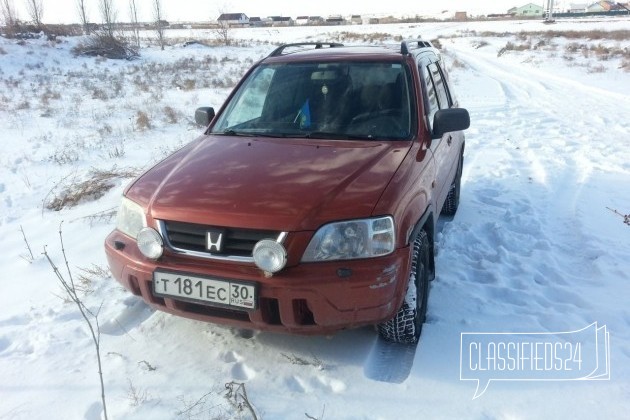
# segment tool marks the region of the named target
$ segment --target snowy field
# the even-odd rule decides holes
[[[100,419],[102,414],[96,359],[89,332],[75,305],[68,301],[43,251],[66,273],[59,237],[61,227],[68,263],[84,301],[99,316],[103,370],[109,419],[215,419],[252,418],[247,409],[240,410],[226,394],[226,384],[242,382],[258,419],[394,419],[453,418],[488,419],[627,418],[630,408],[630,227],[624,220],[630,209],[630,19],[563,21],[547,26],[538,21],[449,23],[311,28],[238,29],[231,34],[238,47],[182,46],[181,41],[214,37],[210,31],[169,32],[174,44],[161,51],[146,38],[138,61],[121,61],[76,57],[70,52],[77,39],[15,41],[0,38],[0,266],[7,270],[0,278],[0,419]],[[352,44],[372,39],[394,42],[395,36],[418,37],[440,40],[461,105],[471,111],[458,216],[441,221],[436,246],[437,277],[431,286],[427,321],[418,348],[383,352],[371,327],[343,332],[331,337],[306,337],[242,331],[178,318],[153,310],[119,286],[108,273],[102,242],[112,227],[123,188],[133,176],[196,137],[202,131],[191,120],[197,106],[220,106],[235,82],[256,61],[282,42],[342,40]],[[578,330],[596,322],[610,331],[610,379],[601,381],[492,381],[484,394],[473,400],[475,382],[460,380],[460,335],[467,332],[557,332]],[[541,34],[547,30],[591,34],[573,38]],[[402,380],[385,381],[388,372],[407,371]],[[611,31],[609,36],[592,36],[594,30]]]

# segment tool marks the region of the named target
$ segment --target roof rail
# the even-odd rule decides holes
[[[344,46],[343,44],[339,43],[315,42],[307,42],[305,43],[296,43],[284,44],[275,49],[268,57],[273,57],[280,56],[286,48],[290,47],[309,46],[314,46],[316,50],[322,48],[327,45],[329,48],[340,47]]]
[[[426,48],[435,48],[430,41],[419,39],[416,40],[405,40],[401,42],[401,55],[407,55],[411,49]]]

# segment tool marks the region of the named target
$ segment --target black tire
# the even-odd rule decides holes
[[[448,194],[441,212],[442,215],[450,216],[454,216],[456,213],[459,205],[461,188],[461,180],[463,168],[463,155],[460,155],[456,174],[454,179],[450,187]]]
[[[395,316],[390,320],[378,325],[378,330],[381,337],[387,341],[405,344],[414,344],[418,342],[423,324],[426,318],[429,287],[430,253],[428,236],[425,231],[420,231],[413,243],[411,267],[408,277],[407,291],[401,307]]]

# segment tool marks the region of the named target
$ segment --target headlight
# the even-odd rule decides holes
[[[116,228],[123,233],[135,239],[142,228],[146,226],[146,219],[143,208],[139,205],[125,197],[123,197],[121,206],[117,216],[117,224]]]
[[[161,235],[155,230],[146,226],[145,228],[141,229],[137,236],[137,243],[138,247],[142,254],[151,259],[157,259],[161,257],[163,252],[163,241]]]
[[[344,260],[366,258],[381,256],[393,252],[395,244],[394,222],[391,216],[377,218],[353,220],[344,222],[331,223],[320,228],[312,238],[302,258],[302,262],[309,262],[335,260]]]
[[[270,273],[274,273],[279,271],[285,266],[287,259],[286,249],[279,243],[273,240],[268,239],[264,239],[258,242],[257,242],[253,250],[253,256],[255,264],[264,271]]]

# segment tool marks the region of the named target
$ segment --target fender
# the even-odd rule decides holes
[[[434,218],[430,205],[428,205],[423,214],[415,225],[411,233],[407,239],[407,244],[411,244],[415,239],[421,230],[424,230],[427,234],[429,241],[429,249],[430,253],[429,260],[430,264],[429,271],[430,269],[429,278],[430,280],[434,280],[435,276],[434,249],[434,243],[435,221],[438,220]]]

